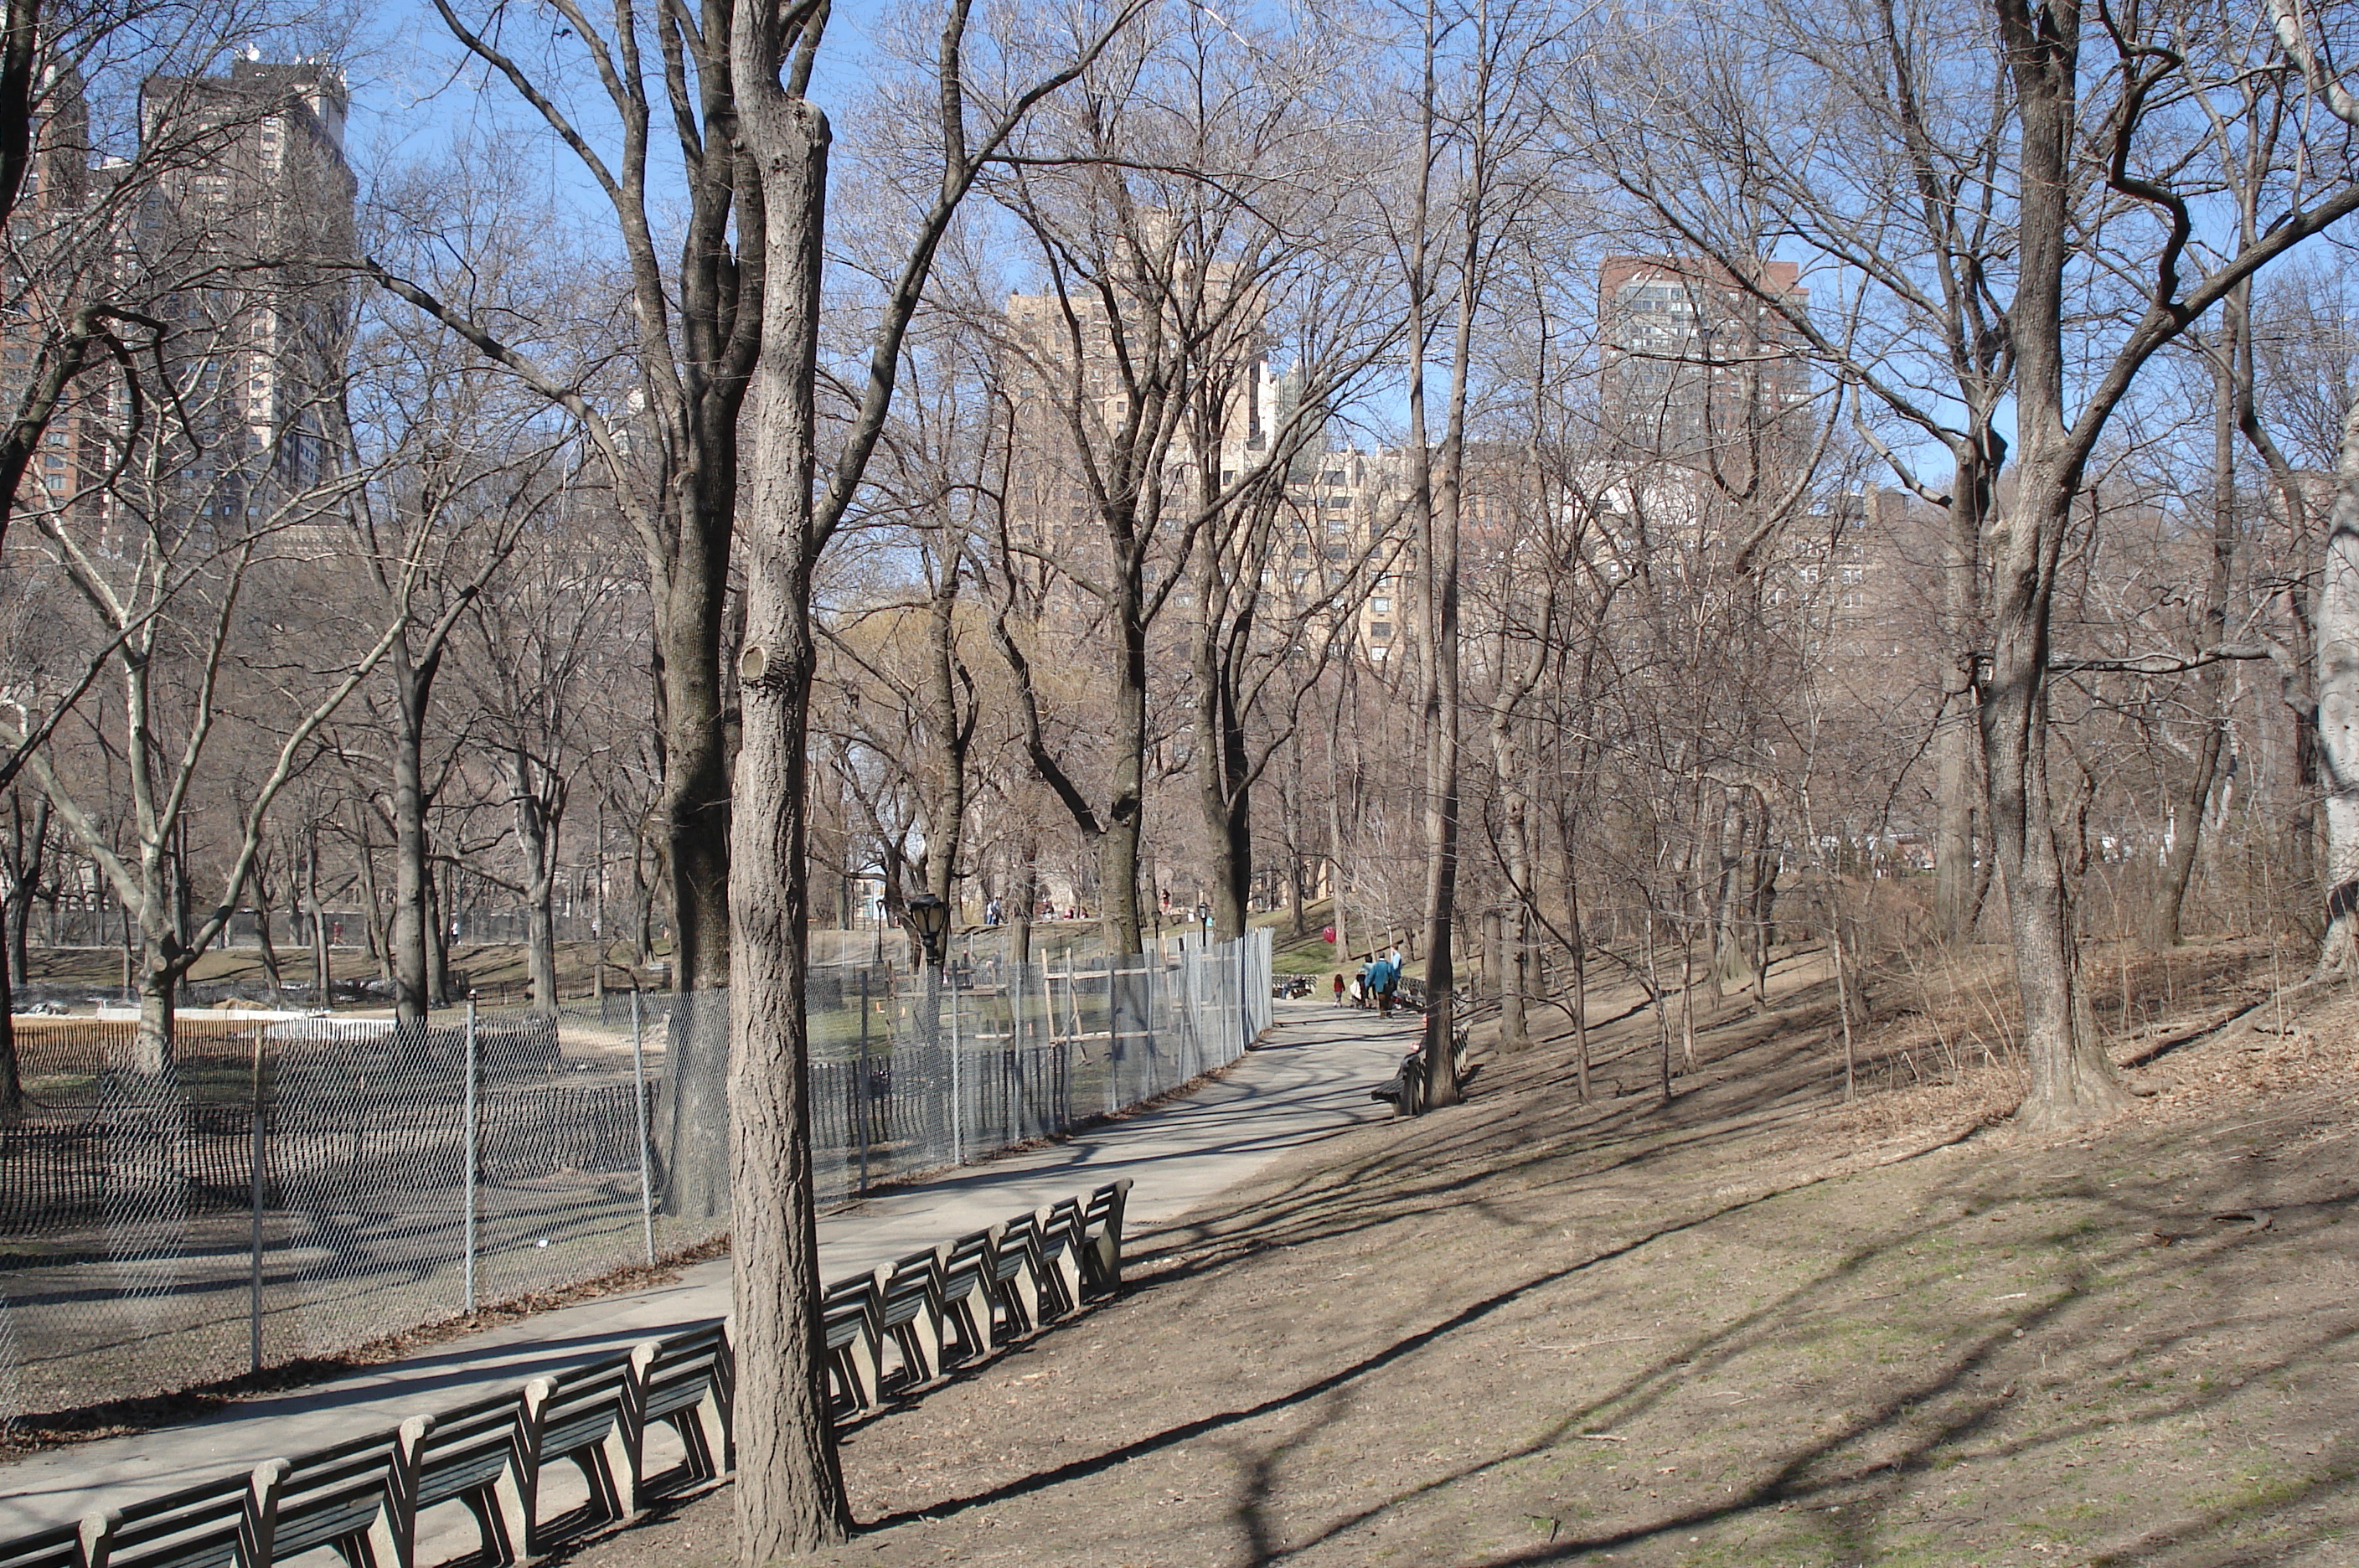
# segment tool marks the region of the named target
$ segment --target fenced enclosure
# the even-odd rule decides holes
[[[347,1349],[484,1304],[554,1289],[711,1240],[728,1221],[665,1214],[665,1174],[673,1156],[665,1076],[675,1040],[717,1052],[727,1038],[727,993],[612,996],[582,1010],[437,1015],[424,1029],[397,1029],[388,1019],[183,1016],[168,1071],[136,1072],[130,1020],[24,1018],[16,1021],[30,1113],[0,1134],[0,1417],[67,1410]],[[1271,942],[1260,931],[1233,943],[1170,948],[1147,956],[1021,964],[957,957],[940,970],[872,964],[819,966],[810,977],[815,1172],[822,1203],[1074,1127],[1178,1087],[1235,1059],[1269,1021]]]

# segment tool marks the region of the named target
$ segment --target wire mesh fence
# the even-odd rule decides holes
[[[0,1418],[58,1411],[342,1351],[484,1304],[552,1289],[688,1247],[726,1230],[727,1217],[667,1214],[667,1171],[701,1154],[670,1135],[666,1063],[725,1051],[729,997],[719,990],[688,996],[618,996],[556,1014],[475,1009],[403,1029],[384,1018],[184,1016],[166,1069],[141,1072],[130,1019],[21,1018],[16,1023],[30,1114],[0,1132]],[[816,1181],[823,1203],[1076,1126],[1175,1088],[1234,1059],[1270,1021],[1270,940],[1259,931],[1234,943],[1174,947],[1146,957],[1023,964],[955,956],[939,970],[875,963],[815,967],[810,985]],[[683,1136],[717,1140],[724,1129],[697,1122]]]

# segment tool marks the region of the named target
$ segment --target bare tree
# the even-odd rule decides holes
[[[829,121],[806,94],[829,15],[825,1],[736,0],[729,43],[738,124],[760,185],[766,274],[745,512],[745,644],[741,664],[745,735],[734,793],[730,894],[733,964],[730,1086],[733,1220],[739,1377],[736,1399],[738,1560],[748,1568],[841,1538],[849,1522],[830,1411],[818,1275],[808,1087],[809,730],[818,649],[810,621],[813,578],[820,558],[842,525],[887,420],[903,343],[945,233],[973,183],[1036,103],[1084,71],[1133,12],[1121,7],[1070,39],[1071,56],[984,110],[980,129],[969,126],[968,5],[953,0],[945,16],[933,70],[939,109],[931,161],[939,180],[919,201],[912,236],[875,332],[864,386],[823,492],[814,495],[820,430],[815,390]]]

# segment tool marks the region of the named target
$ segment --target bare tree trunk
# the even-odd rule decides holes
[[[1981,444],[1970,438],[1953,444],[1956,454],[1943,547],[1940,627],[1945,646],[1935,745],[1936,764],[1935,924],[1942,942],[1957,948],[1971,941],[1979,904],[1973,832],[1978,799],[1975,762],[1977,687],[1973,664],[1982,638],[1981,545],[1997,463],[1988,460]]]
[[[420,1025],[438,997],[429,953],[436,943],[425,813],[428,806],[423,757],[425,710],[433,678],[431,668],[420,670],[398,647],[392,660],[396,691],[391,811],[395,842],[395,881],[391,942],[391,966],[397,1024],[407,1028]]]
[[[2319,764],[2325,788],[2323,805],[2327,831],[2325,928],[2316,967],[2321,974],[2348,974],[2359,968],[2359,399],[2354,401],[2345,417],[2337,471],[2337,487],[2324,542],[2324,577],[2316,609]]]
[[[1349,869],[1347,827],[1341,753],[1343,737],[1350,729],[1353,664],[1347,659],[1337,685],[1327,746],[1329,855],[1331,890],[1331,922],[1334,931],[1333,957],[1340,965],[1348,964],[1352,951],[1347,916]]]
[[[798,33],[810,26],[805,51],[815,49],[824,16],[786,18],[763,0],[737,0],[732,49],[741,129],[758,166],[767,260],[760,366],[749,421],[756,444],[742,515],[747,643],[741,663],[745,733],[735,784],[729,893],[732,946],[729,1115],[737,1364],[737,1562],[751,1568],[842,1540],[852,1525],[830,1415],[821,1306],[808,1083],[808,706],[817,659],[810,620],[816,415],[813,392],[829,130],[824,114],[779,78]]]
[[[2210,567],[2196,639],[2197,650],[2221,646],[2226,639],[2226,614],[2238,526],[2235,489],[2236,387],[2238,314],[2233,308],[2224,315],[2223,331],[2213,346],[2214,418],[2212,485],[2212,535]],[[2204,820],[2216,781],[2226,724],[2227,684],[2223,665],[2215,662],[2197,671],[2195,711],[2204,723],[2187,789],[2178,804],[2180,820],[2165,863],[2163,895],[2156,909],[2152,942],[2164,950],[2182,944],[2184,906],[2203,834]]]
[[[274,996],[282,989],[280,964],[274,943],[272,929],[273,912],[266,886],[258,877],[254,880],[255,925],[258,954],[266,983]]]
[[[1995,570],[1991,672],[1981,715],[1995,855],[2004,874],[2032,1084],[2017,1120],[2032,1131],[2047,1131],[2115,1114],[2129,1102],[2089,1020],[2079,978],[2077,943],[2048,776],[2049,673],[2052,602],[2072,502],[2079,492],[2087,451],[2068,430],[2064,403],[2064,268],[2071,234],[2078,38],[2056,38],[2021,0],[1996,0],[2001,33],[2017,93],[2022,125],[2021,270],[2012,314],[2017,359],[2018,464],[2015,502]]]
[[[451,964],[451,927],[454,922],[456,906],[455,868],[446,868],[438,874],[429,863],[426,879],[429,979],[428,995],[430,1007],[448,1007],[453,1000],[453,981]]]
[[[25,1106],[20,1063],[13,1026],[14,995],[8,964],[0,964],[0,1126],[13,1125],[21,1119]]]
[[[555,877],[549,822],[541,792],[536,787],[535,766],[529,757],[517,750],[509,757],[510,784],[516,818],[527,920],[527,962],[534,1007],[553,1013],[558,1007],[553,906]]]
[[[318,827],[316,822],[307,828],[306,904],[310,915],[310,939],[313,967],[313,994],[315,1002],[323,1007],[331,1004],[332,994],[332,975],[328,919],[321,903],[319,877]]]

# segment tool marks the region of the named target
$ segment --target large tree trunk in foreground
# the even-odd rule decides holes
[[[738,1562],[753,1568],[842,1539],[851,1525],[828,1404],[807,1085],[808,838],[807,724],[815,656],[810,615],[815,432],[814,383],[828,124],[813,104],[786,91],[778,77],[787,46],[776,11],[759,0],[739,0],[733,50],[743,129],[759,164],[770,271],[765,293],[762,362],[751,419],[756,444],[743,517],[746,591],[744,720],[731,836],[732,1003],[729,1084],[735,1312]]]
[[[2030,1131],[2049,1131],[2110,1116],[2130,1104],[2093,1028],[2078,976],[2076,937],[2048,777],[2049,676],[2052,604],[2071,506],[2081,489],[2087,450],[2072,440],[2065,414],[2064,267],[2071,239],[2071,200],[2077,114],[2076,38],[2059,38],[2015,0],[2000,0],[1997,8],[2022,117],[2021,273],[2012,312],[2017,357],[2018,466],[2014,506],[1995,570],[1991,673],[1981,713],[1995,853],[2005,880],[2032,1082],[2017,1120]]]

